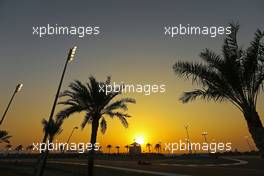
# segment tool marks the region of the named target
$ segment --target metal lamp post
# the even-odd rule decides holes
[[[77,130],[78,128],[79,127],[74,127],[72,130],[72,131],[67,141],[68,144],[73,134],[74,130]]]
[[[73,134],[74,130],[77,130],[78,128],[79,127],[74,127],[71,132],[69,137],[67,141],[67,145],[68,144]],[[64,147],[63,152],[64,154],[65,149]]]
[[[75,46],[69,50],[68,54],[64,67],[61,77],[57,91],[54,101],[51,111],[49,118],[48,124],[52,120],[55,110],[57,103],[57,102],[59,95],[62,84],[66,70],[69,62],[73,61],[74,57],[76,52],[77,46]],[[48,135],[46,132],[45,134],[42,142],[45,143],[47,140]]]
[[[202,136],[204,136],[205,143],[206,142],[209,146],[207,138],[208,133],[206,132],[202,132]],[[208,154],[210,154],[210,149],[208,145]]]
[[[55,110],[57,103],[57,102],[59,95],[62,84],[66,70],[69,62],[73,61],[76,53],[77,46],[74,46],[72,49],[71,47],[68,53],[64,67],[59,84],[56,95],[54,101],[49,118],[48,122],[48,126],[49,125],[54,115]],[[44,152],[42,152],[40,157],[37,163],[37,165],[43,165],[45,166],[46,163],[45,158]],[[44,167],[38,167],[37,167],[35,171],[36,175],[35,173],[36,176],[41,176],[43,175]],[[42,143],[46,143],[48,137],[48,133],[46,132],[45,132]]]
[[[187,140],[189,145],[188,149],[189,147],[189,153],[192,154],[192,151],[190,139],[188,129],[189,126],[187,125],[184,126],[186,130]]]
[[[8,111],[11,104],[16,94],[17,93],[21,91],[23,86],[23,84],[18,84],[16,87],[12,96],[4,113],[0,122],[0,126],[2,124]]]

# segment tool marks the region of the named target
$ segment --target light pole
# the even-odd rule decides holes
[[[74,130],[77,130],[78,128],[79,127],[74,127],[71,132],[69,137],[67,141],[67,145],[68,144],[73,134]],[[64,147],[63,152],[64,154],[65,149]]]
[[[249,142],[249,137],[247,136],[245,136],[246,141],[250,151],[254,150],[252,148],[252,147]]]
[[[76,52],[77,46],[75,46],[69,50],[68,54],[64,67],[61,77],[57,91],[54,101],[51,111],[49,118],[48,124],[52,120],[55,110],[61,87],[64,77],[69,61],[70,63],[73,60]],[[46,143],[48,135],[46,132],[45,134],[42,142],[45,143]]]
[[[192,152],[191,144],[189,136],[188,127],[190,126],[186,125],[184,126],[186,130],[187,138],[189,146],[188,145],[189,151],[190,155]]]
[[[2,124],[8,111],[11,104],[16,94],[16,93],[20,92],[23,86],[23,84],[18,84],[16,87],[12,96],[4,113],[0,122],[0,126]]]
[[[208,133],[206,132],[202,132],[202,136],[204,136],[205,143],[207,143],[208,147],[208,154],[210,154],[210,150],[207,138]]]
[[[68,63],[72,61],[73,61],[74,57],[76,53],[77,46],[74,46],[72,49],[71,47],[68,53],[64,67],[59,84],[56,95],[54,101],[49,118],[48,122],[48,126],[49,125],[53,117],[57,103],[57,102],[59,95],[61,87],[64,77],[67,67]],[[44,169],[46,162],[45,154],[44,153],[46,152],[42,152],[39,159],[37,163],[38,167],[36,167],[35,174],[37,176],[42,176],[43,174]],[[48,133],[46,132],[45,132],[42,143],[46,143],[48,137]]]

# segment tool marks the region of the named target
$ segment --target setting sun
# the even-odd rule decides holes
[[[144,137],[143,136],[139,136],[135,138],[135,142],[141,145],[144,144]]]

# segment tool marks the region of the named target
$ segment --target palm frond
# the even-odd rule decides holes
[[[250,106],[253,107],[256,105],[258,93],[263,86],[264,78],[264,49],[262,41],[264,33],[259,30],[255,33],[255,38],[251,43],[249,48],[245,50],[241,47],[239,47],[237,40],[237,34],[239,29],[239,25],[232,23],[231,25],[231,34],[226,37],[223,46],[223,52],[221,56],[210,50],[206,49],[199,55],[206,63],[184,62],[177,61],[173,66],[174,72],[179,76],[191,79],[193,83],[200,85],[203,89],[197,89],[189,92],[185,92],[181,99],[181,101],[185,103],[194,100],[198,97],[207,100],[221,101],[228,100],[236,106],[243,112]]]
[[[8,135],[8,132],[3,130],[0,130],[0,143],[5,142],[6,143],[10,143],[9,139],[13,136]]]
[[[119,100],[118,100],[112,103],[105,108],[105,111],[111,111],[119,109],[128,110],[127,105],[127,103],[131,103],[135,104],[136,102],[136,100],[131,98],[124,98]]]
[[[104,92],[100,91],[100,87],[109,85],[112,78],[108,77],[105,82],[100,82],[96,80],[93,76],[90,76],[88,81],[85,85],[79,81],[75,81],[69,85],[69,89],[65,91],[60,94],[60,98],[64,98],[64,100],[59,102],[60,104],[68,106],[57,114],[57,119],[64,119],[69,117],[73,114],[78,112],[79,113],[84,111],[86,114],[82,123],[81,126],[83,129],[87,123],[91,123],[99,121],[100,123],[102,133],[105,133],[107,125],[104,115],[108,115],[111,117],[118,117],[121,121],[124,126],[128,128],[128,124],[126,120],[127,117],[131,117],[129,115],[122,112],[117,112],[120,110],[125,111],[128,109],[127,104],[130,103],[136,103],[135,99],[129,98],[125,98],[118,100],[114,100],[116,96],[121,94],[121,92],[111,92],[107,94]]]
[[[42,120],[43,130],[46,134],[47,133],[51,141],[54,137],[55,136],[59,135],[62,131],[62,127],[63,121],[62,119],[52,119],[49,121],[45,119]]]
[[[212,51],[208,49],[205,49],[204,51],[200,53],[200,57],[207,63],[205,64],[208,64],[211,68],[220,69],[221,67],[224,63],[224,62],[220,55],[218,55]]]
[[[239,53],[239,49],[237,41],[237,34],[240,26],[239,25],[234,23],[231,23],[229,24],[231,28],[231,32],[225,39],[223,47],[223,53],[225,57],[225,59],[234,59],[239,58],[241,53]]]
[[[177,62],[173,65],[173,69],[174,71],[177,75],[186,77],[187,79],[191,78],[192,79],[192,83],[203,84],[201,85],[205,86],[209,84],[214,84],[215,86],[223,84],[222,80],[221,79],[217,73],[215,71],[203,64],[196,63],[182,62]]]
[[[61,111],[56,115],[57,119],[63,119],[67,118],[71,115],[75,113],[79,113],[84,110],[81,106],[77,105],[72,105],[74,106],[70,106],[66,108]]]
[[[128,128],[128,123],[126,119],[126,118],[131,117],[130,115],[119,112],[115,112],[109,111],[104,114],[106,114],[113,118],[115,117],[119,118],[119,119],[124,127],[127,128]]]
[[[85,127],[87,123],[90,124],[91,124],[93,120],[92,116],[90,112],[87,112],[85,116],[81,125],[82,129],[85,128]]]
[[[100,125],[102,134],[105,134],[107,127],[107,123],[104,117],[101,119]]]
[[[184,103],[188,103],[190,101],[196,100],[199,96],[202,99],[207,100],[208,100],[208,101],[212,99],[216,101],[222,101],[226,99],[226,98],[223,94],[222,96],[218,93],[220,92],[216,92],[209,89],[205,90],[197,89],[192,91],[186,92],[181,96],[180,100]]]

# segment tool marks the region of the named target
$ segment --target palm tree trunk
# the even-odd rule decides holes
[[[38,158],[35,169],[34,170],[34,174],[35,176],[39,176],[40,172],[39,174],[40,169],[42,166],[42,162],[45,156],[45,152],[41,152],[39,157]],[[45,132],[43,139],[42,144],[45,143],[46,143],[48,136],[49,135]]]
[[[44,174],[44,170],[46,166],[47,159],[49,152],[48,148],[44,153],[40,161],[37,171],[36,176],[42,176]]]
[[[47,148],[44,153],[41,153],[41,154],[40,158],[41,157],[39,161],[38,166],[37,166],[35,175],[38,176],[43,176],[46,165],[47,160],[49,153],[48,146],[45,147]],[[52,143],[53,141],[53,137],[50,137],[49,142],[45,144],[47,145],[48,143]]]
[[[99,121],[97,120],[93,120],[92,125],[92,130],[91,137],[90,141],[92,145],[92,151],[91,149],[88,155],[88,176],[93,176],[94,164],[94,156],[95,152],[94,148],[95,148],[94,146],[96,142],[97,134],[99,123]]]
[[[259,151],[262,159],[263,157],[264,159],[264,129],[262,123],[258,114],[256,110],[255,109],[253,110],[248,110],[244,115],[246,119],[250,134],[251,134],[253,141],[254,139],[255,144]]]

